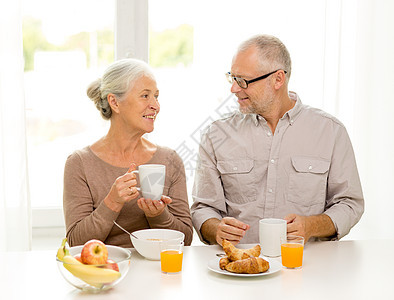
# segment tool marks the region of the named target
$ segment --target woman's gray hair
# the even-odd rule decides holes
[[[286,79],[287,83],[291,74],[291,60],[290,55],[285,45],[277,38],[273,36],[269,35],[261,34],[252,37],[241,44],[238,49],[238,53],[246,50],[253,46],[256,46],[259,52],[260,61],[259,61],[262,72],[269,72],[273,71],[277,69],[282,69],[286,71]]]
[[[108,102],[107,96],[111,93],[118,97],[119,101],[122,101],[122,97],[131,89],[135,81],[139,79],[140,77],[145,76],[149,77],[155,80],[153,73],[148,64],[140,60],[127,58],[119,60],[110,65],[105,71],[103,77],[92,82],[87,89],[87,96],[95,103],[96,107],[100,112],[102,117],[107,120],[111,118],[112,112],[111,108]]]

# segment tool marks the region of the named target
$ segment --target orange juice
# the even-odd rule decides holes
[[[174,273],[179,272],[182,270],[182,266],[183,252],[176,250],[166,250],[161,252],[161,268],[162,272],[170,273]]]
[[[302,266],[303,254],[303,246],[302,244],[290,243],[285,243],[281,245],[282,266],[289,268],[298,268]]]

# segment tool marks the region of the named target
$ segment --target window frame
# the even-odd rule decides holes
[[[114,44],[115,50],[115,60],[128,57],[137,58],[148,62],[149,53],[148,46],[149,37],[148,32],[148,0],[116,0],[115,3],[116,7],[115,12],[115,26],[114,30],[115,40]],[[54,206],[56,207],[32,207],[32,229],[59,228],[65,228],[63,208]]]

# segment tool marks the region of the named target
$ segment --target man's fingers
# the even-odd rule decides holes
[[[219,224],[218,229],[221,233],[220,232],[220,237],[231,240],[240,240],[245,234],[246,229],[243,229],[224,222],[223,222]]]
[[[286,216],[285,215],[284,220],[286,220],[288,224],[292,222],[296,219],[297,215],[295,214],[290,214]]]
[[[242,222],[234,218],[230,217],[226,217],[221,220],[226,224],[231,226],[239,228],[243,230],[247,230],[249,229],[249,225]]]
[[[244,236],[246,231],[250,228],[250,226],[232,217],[226,217],[221,220],[217,226],[216,239],[218,243],[218,244],[222,244],[222,240],[225,239],[229,241],[235,245],[239,243]]]
[[[222,245],[223,240],[225,239],[230,242],[234,245],[236,245],[240,242],[241,238],[241,237],[228,234],[224,232],[218,232],[218,235],[216,237],[216,242],[220,245]]]
[[[245,231],[241,230],[242,229],[237,229],[234,227],[225,226],[220,228],[221,234],[219,235],[224,236],[226,237],[222,237],[231,240],[239,240],[245,235]]]
[[[298,231],[297,228],[298,227],[294,224],[291,223],[287,225],[287,233],[294,233]]]
[[[242,238],[242,236],[235,235],[224,232],[221,232],[219,236],[222,240],[225,239],[233,243],[234,244],[235,244],[239,243]]]

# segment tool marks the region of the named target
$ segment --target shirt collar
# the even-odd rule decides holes
[[[261,120],[265,119],[260,116],[261,115],[256,114],[252,114],[252,120],[257,127],[259,125],[259,121],[261,118]]]
[[[299,115],[301,111],[302,105],[301,99],[299,97],[295,92],[291,91],[289,91],[289,97],[296,102],[293,108],[286,112],[282,118],[283,119],[287,117],[288,120],[290,125],[292,125],[295,121]]]
[[[297,94],[298,93],[292,92],[294,91],[289,91],[289,97],[296,102],[294,107],[285,113],[281,119],[283,119],[287,118],[289,122],[291,126],[297,118],[301,110],[302,104],[301,100]],[[251,118],[255,125],[258,126],[260,121],[265,122],[267,121],[261,116],[257,114],[251,114]]]

